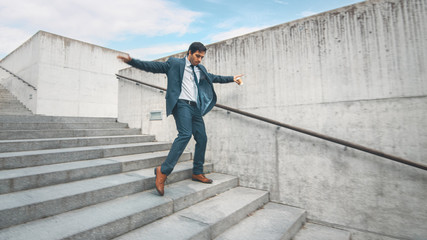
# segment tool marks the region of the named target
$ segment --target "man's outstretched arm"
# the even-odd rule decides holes
[[[212,78],[214,83],[224,83],[235,82],[239,85],[240,85],[244,82],[241,79],[242,76],[244,76],[243,74],[237,75],[231,77],[227,76],[222,76],[218,75],[210,74]]]
[[[127,54],[126,56],[118,55],[117,58],[122,61],[132,66],[133,67],[140,69],[144,71],[155,73],[165,73],[168,71],[169,67],[169,63],[167,62],[161,62],[147,61],[143,61],[136,59],[132,58]]]

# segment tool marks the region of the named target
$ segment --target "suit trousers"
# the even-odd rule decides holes
[[[170,151],[166,159],[161,166],[161,172],[164,174],[169,175],[173,170],[191,138],[193,135],[196,142],[193,160],[193,174],[203,174],[203,167],[207,142],[207,137],[205,129],[205,126],[200,109],[195,105],[191,105],[182,100],[179,99],[172,113],[175,119],[178,135],[173,143]]]

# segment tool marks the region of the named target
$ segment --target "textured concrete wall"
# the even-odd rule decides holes
[[[34,113],[46,115],[69,116],[108,117],[117,117],[117,104],[118,85],[114,74],[126,65],[115,59],[120,52],[41,31],[40,31],[20,47],[2,60],[0,64],[37,87],[36,111],[32,108]],[[22,91],[11,91],[17,92],[19,96]]]
[[[286,123],[360,144],[421,163],[427,164],[427,77],[427,0],[377,0],[353,5],[277,26],[236,38],[210,45],[204,63],[210,72],[225,75],[246,73],[243,87],[233,84],[215,85],[220,103]],[[241,185],[269,190],[272,199],[307,209],[310,219],[346,227],[354,232],[353,239],[425,239],[427,235],[425,224],[427,220],[427,172],[321,140],[240,116],[216,108],[205,117],[209,137],[207,159],[215,164],[215,170],[239,176]],[[144,132],[155,134],[159,140],[173,140],[176,134],[173,118],[161,121],[149,121],[149,112],[160,109],[164,112],[164,95],[155,90],[120,80],[119,95],[119,106],[133,106],[119,109],[119,120],[127,122],[136,127],[142,127]],[[164,75],[147,74],[133,69],[125,69],[122,73],[151,83],[166,86]]]
[[[141,128],[144,134],[152,134],[156,135],[156,139],[160,141],[172,141],[177,134],[174,120],[172,116],[167,118],[166,115],[165,92],[146,87],[141,85],[137,85],[133,82],[125,80],[120,80],[119,83],[118,107],[119,111],[118,117],[118,121],[128,123],[130,128]],[[120,71],[120,74],[135,79],[150,79],[149,81],[153,84],[166,88],[166,79],[165,75],[159,74],[146,73],[132,68],[128,68]],[[161,112],[162,120],[150,120],[150,112]]]

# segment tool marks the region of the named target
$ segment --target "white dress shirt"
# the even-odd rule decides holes
[[[181,92],[179,98],[180,99],[192,101],[197,102],[198,93],[197,88],[197,86],[194,80],[193,69],[192,71],[190,60],[189,62],[188,57],[185,57],[186,61],[182,83]],[[200,69],[196,66],[195,65],[194,70],[196,74],[198,82],[199,82],[200,78]]]

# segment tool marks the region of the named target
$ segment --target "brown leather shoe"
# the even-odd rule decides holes
[[[164,194],[164,184],[166,180],[167,176],[167,175],[162,173],[161,170],[161,166],[154,168],[154,172],[156,176],[155,184],[156,188],[156,189],[160,196],[163,196]]]
[[[213,180],[209,179],[204,176],[204,174],[194,175],[193,173],[192,178],[193,181],[198,181],[203,183],[207,183],[209,184],[213,182]]]

